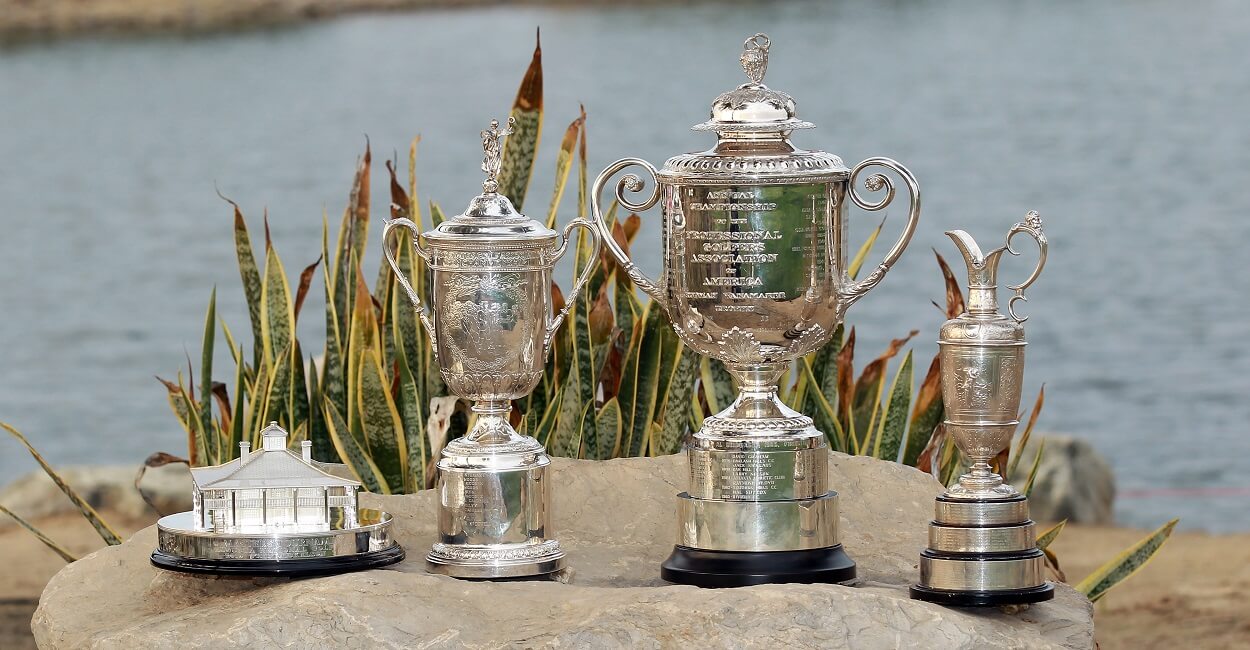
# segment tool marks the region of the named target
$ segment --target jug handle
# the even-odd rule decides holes
[[[899,238],[888,252],[882,262],[867,276],[862,280],[852,283],[840,292],[838,299],[839,314],[844,314],[847,308],[879,283],[905,250],[917,228],[921,207],[921,202],[918,184],[911,172],[894,160],[882,157],[875,157],[864,160],[854,167],[850,174],[848,186],[848,195],[855,204],[866,211],[879,211],[891,204],[896,192],[893,179],[880,173],[867,177],[863,187],[870,192],[885,191],[885,195],[878,201],[869,201],[858,193],[855,186],[860,173],[870,167],[884,167],[898,174],[908,186],[910,205],[908,220]]]
[[[419,237],[419,226],[407,218],[396,218],[385,221],[383,231],[383,252],[398,281],[407,293],[410,300],[417,312],[419,319],[433,344],[433,348],[436,358],[438,349],[435,330],[431,315],[398,265],[393,248],[389,245],[391,233],[397,228],[405,228],[411,231],[413,235],[414,247],[418,255],[428,263],[429,259],[427,249],[422,247]]]
[[[591,250],[585,264],[576,279],[564,306],[555,317],[551,319],[544,334],[543,346],[544,360],[548,354],[553,337],[569,312],[577,302],[578,298],[599,260],[602,240],[599,229],[590,221],[579,217],[569,222],[562,231],[562,245],[554,252],[553,265],[566,253],[570,242],[573,229],[580,227],[585,228],[591,239]]]
[[[1014,296],[1008,301],[1008,310],[1010,317],[1018,323],[1022,323],[1028,320],[1027,316],[1022,317],[1016,314],[1014,307],[1016,301],[1027,301],[1023,291],[1035,282],[1040,275],[1047,259],[1048,245],[1047,239],[1042,229],[1042,223],[1039,213],[1031,210],[1026,216],[1025,221],[1015,224],[1009,231],[1004,249],[1012,255],[1020,255],[1018,251],[1012,248],[1011,241],[1014,236],[1021,233],[1029,234],[1037,243],[1039,250],[1039,259],[1032,273],[1022,283],[1006,287],[1014,291]]]
[[[604,187],[613,175],[631,166],[641,166],[650,177],[652,188],[650,195],[640,202],[635,203],[625,197],[626,192],[640,193],[644,186],[644,180],[635,174],[627,174],[618,182],[615,193],[616,199],[624,208],[633,212],[642,212],[654,206],[660,198],[660,187],[656,168],[645,160],[634,158],[624,158],[609,165],[596,179],[592,187],[591,197],[592,215],[595,225],[599,230],[602,243],[632,281],[668,312],[667,297],[664,290],[642,272],[616,242],[602,215],[601,206],[601,195]]]

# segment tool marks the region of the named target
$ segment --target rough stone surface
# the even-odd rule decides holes
[[[55,469],[57,473],[95,509],[110,511],[131,519],[140,519],[157,515],[134,486],[140,465],[111,465],[107,466],[68,466]],[[77,513],[76,507],[41,469],[21,476],[0,490],[0,502],[28,520],[66,513]],[[191,485],[190,473],[185,465],[177,464],[151,468],[145,472],[140,485],[159,512],[165,514],[191,509]],[[0,517],[0,528],[15,525],[9,517]]]
[[[1009,478],[1013,485],[1020,487],[1025,485],[1041,440],[1045,440],[1045,447],[1032,490],[1029,496],[1031,517],[1035,520],[1053,522],[1065,519],[1072,523],[1109,525],[1113,523],[1115,490],[1114,474],[1105,459],[1085,440],[1065,435],[1033,436],[1023,452],[1015,473]]]
[[[1056,599],[1013,615],[997,610],[955,610],[908,599],[906,587],[916,576],[917,560],[940,486],[928,476],[897,464],[834,454],[830,468],[832,483],[842,494],[842,534],[847,551],[860,563],[859,585],[769,585],[719,591],[665,584],[658,577],[658,564],[669,554],[675,534],[674,496],[685,482],[685,464],[680,456],[600,462],[555,460],[556,527],[573,569],[562,581],[469,582],[424,573],[423,555],[434,537],[433,494],[365,497],[364,506],[384,508],[397,516],[396,535],[409,551],[409,559],[388,569],[305,580],[208,578],[156,571],[147,561],[156,539],[153,529],[144,530],[119,547],[105,549],[66,567],[47,586],[31,626],[42,648],[211,648],[227,646],[292,647],[448,648],[553,647],[580,648],[899,648],[1089,648],[1093,646],[1092,606],[1070,587],[1058,585]]]

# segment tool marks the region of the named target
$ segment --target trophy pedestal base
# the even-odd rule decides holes
[[[976,591],[954,591],[935,589],[917,585],[910,586],[910,596],[914,599],[935,603],[945,606],[966,607],[984,607],[1029,604],[1051,600],[1054,596],[1054,586],[1048,583],[1037,587],[1014,590]]]
[[[182,557],[156,550],[151,556],[151,563],[158,568],[186,573],[244,577],[305,577],[331,575],[377,568],[400,562],[405,558],[405,552],[400,546],[396,545],[386,549],[347,556],[277,560],[248,560],[210,559]]]
[[[846,583],[856,578],[856,566],[839,544],[827,548],[787,551],[756,552],[750,551],[718,551],[676,546],[672,554],[661,566],[661,578],[669,582],[704,587],[735,587],[779,583]]]
[[[540,544],[514,545],[495,547],[472,547],[450,544],[438,544],[426,557],[426,572],[463,579],[477,580],[535,578],[560,571],[565,568],[565,553],[553,539]]]

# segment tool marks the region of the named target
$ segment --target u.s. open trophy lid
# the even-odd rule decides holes
[[[404,551],[390,536],[391,516],[383,511],[357,508],[357,495],[361,482],[329,473],[311,458],[311,442],[303,441],[300,454],[287,449],[287,432],[273,422],[260,433],[262,448],[252,451],[249,442],[240,442],[240,457],[225,464],[191,469],[193,484],[193,510],[162,517],[158,522],[158,547],[151,557],[153,565],[165,569],[193,573],[247,576],[308,576],[348,572],[392,564],[404,559]]]

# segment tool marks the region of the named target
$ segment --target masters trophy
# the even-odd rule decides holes
[[[1025,221],[1010,228],[1005,245],[983,254],[974,240],[963,230],[946,232],[955,242],[968,266],[968,299],[966,312],[942,325],[939,339],[942,392],[946,416],[943,427],[972,464],[969,472],[961,476],[958,483],[936,499],[936,516],[929,528],[929,546],[921,555],[919,584],[910,589],[913,598],[955,606],[991,606],[1039,602],[1053,598],[1053,586],[1044,581],[1044,555],[1036,546],[1034,523],[1029,519],[1027,499],[991,470],[990,461],[1009,445],[1017,425],[1024,367],[1024,318],[1015,314],[1015,301],[1025,300],[1023,291],[1038,278],[1046,260],[1047,244],[1039,214],[1030,211]],[[1022,232],[1036,239],[1040,258],[1032,274],[1021,284],[1008,286],[1015,292],[1008,304],[1008,317],[1000,313],[996,295],[998,266],[1004,253],[1018,254],[1011,246],[1011,239]]]
[[[709,120],[692,128],[716,133],[719,141],[710,151],[673,156],[659,171],[642,159],[626,158],[613,163],[594,182],[591,207],[606,246],[630,278],[664,308],[678,336],[695,351],[722,361],[737,383],[739,394],[727,409],[708,418],[686,444],[690,478],[688,491],[677,495],[678,538],[674,552],[662,565],[662,578],[672,582],[714,587],[786,582],[845,582],[855,578],[855,564],[842,549],[838,533],[838,496],[828,485],[828,451],[825,437],[809,418],[782,404],[776,385],[795,360],[825,345],[849,306],[878,284],[906,247],[917,224],[921,204],[914,176],[895,161],[874,157],[848,169],[837,155],[795,148],[790,132],[815,126],[797,118],[794,99],[762,84],[768,62],[770,39],[759,33],[746,40],[740,61],[750,81],[717,97]],[[885,209],[896,195],[893,181],[879,173],[868,174],[863,185],[871,192],[883,192],[879,200],[870,201],[853,188],[863,172],[874,167],[888,169],[903,179],[910,194],[910,210],[904,231],[879,266],[857,283],[847,275],[846,209],[851,202],[869,211]],[[663,271],[658,282],[650,280],[615,243],[601,217],[603,187],[615,175],[632,165],[643,169],[653,187],[636,202],[626,194],[643,192],[645,182],[636,174],[625,174],[616,186],[616,199],[629,211],[643,211],[660,202],[663,216]]]
[[[535,438],[519,435],[508,421],[512,400],[526,396],[541,378],[552,337],[577,299],[599,255],[599,235],[587,220],[577,217],[558,233],[516,211],[508,198],[498,193],[497,177],[501,164],[500,139],[511,133],[512,119],[502,131],[495,120],[483,134],[485,191],[472,200],[466,211],[418,237],[416,224],[408,219],[391,219],[384,228],[384,250],[400,284],[404,287],[431,339],[442,377],[452,393],[472,401],[476,422],[466,435],[447,444],[440,455],[436,484],[439,499],[438,540],[427,556],[427,571],[462,578],[505,578],[548,574],[564,568],[564,552],[551,534],[549,458]],[[566,251],[573,228],[584,227],[592,238],[594,248],[563,309],[553,316],[551,292],[553,267]],[[411,230],[416,251],[432,269],[432,311],[426,311],[388,244],[390,233],[400,228]]]

